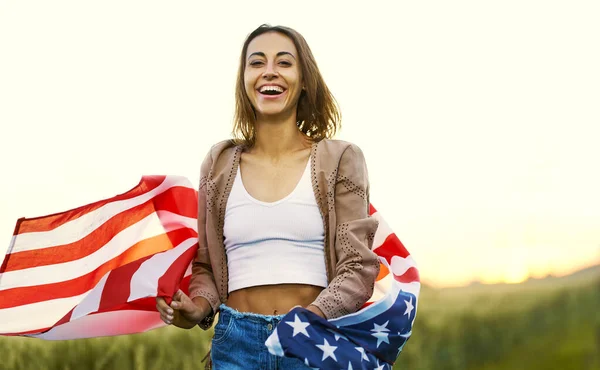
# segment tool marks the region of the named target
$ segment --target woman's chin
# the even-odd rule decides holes
[[[280,118],[280,119],[284,119],[290,112],[283,109],[260,109],[258,110],[257,111],[257,115],[259,119],[263,119],[270,120]]]

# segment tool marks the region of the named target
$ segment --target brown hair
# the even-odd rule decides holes
[[[326,138],[332,138],[340,127],[341,114],[336,101],[324,81],[319,70],[315,59],[304,37],[296,31],[288,27],[263,24],[247,36],[242,49],[236,85],[234,125],[233,129],[234,141],[238,144],[249,146],[255,145],[255,114],[254,109],[246,93],[244,84],[245,62],[248,45],[255,37],[268,32],[278,32],[290,38],[293,42],[299,54],[299,60],[304,86],[298,102],[297,115],[297,124],[299,129],[312,140],[316,142]]]

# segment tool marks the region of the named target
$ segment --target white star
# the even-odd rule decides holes
[[[387,329],[387,325],[389,324],[389,320],[387,321],[383,325],[379,325],[375,323],[374,324],[374,329],[371,329],[371,331],[378,332],[388,332],[391,330]]]
[[[388,336],[390,334],[386,333],[383,333],[380,332],[371,334],[373,336],[377,338],[377,343],[376,347],[378,348],[381,343],[384,342],[390,344]]]
[[[346,370],[353,370],[352,364],[353,363],[349,362],[348,369]]]
[[[320,370],[317,368],[313,368],[308,365],[310,365],[306,357],[305,360],[305,365],[311,369],[314,370]]]
[[[382,370],[384,369],[386,364],[384,363],[383,365],[379,363],[378,359],[377,361],[378,367],[374,369],[377,370]]]
[[[364,348],[360,347],[355,347],[355,349],[361,353],[361,363],[362,361],[363,360],[367,360],[365,361],[370,362],[369,358],[366,355]]]
[[[412,332],[412,331],[409,332],[405,334],[401,334],[399,331],[398,334],[399,336],[407,339],[411,336]],[[398,357],[403,349],[403,348],[407,342],[406,340],[399,348],[397,353],[397,357]]]
[[[317,347],[323,351],[323,355],[322,360],[323,362],[326,358],[330,357],[337,362],[337,358],[335,356],[334,351],[339,347],[329,345],[328,341],[324,338],[324,344],[322,345],[316,345],[316,347]]]
[[[326,329],[326,330],[334,335],[336,341],[338,341],[340,338],[345,340],[348,341],[348,338],[341,334],[335,331],[330,329]]]
[[[412,303],[412,297],[410,297],[410,301],[403,301],[405,302],[407,307],[406,306],[406,310],[404,314],[404,315],[408,315],[410,318],[410,315],[414,307]]]
[[[374,328],[370,330],[374,332],[375,333],[371,334],[371,335],[377,338],[377,343],[376,347],[378,348],[381,343],[384,342],[390,344],[388,336],[389,336],[389,333],[385,333],[390,331],[387,328],[387,324],[388,326],[389,321],[385,321],[387,322],[382,325],[379,325],[374,323]]]
[[[308,337],[310,337],[306,329],[310,324],[307,322],[302,322],[299,318],[297,314],[295,315],[295,319],[292,323],[292,321],[286,321],[285,323],[293,327],[293,335],[291,336],[295,337],[297,334],[301,333]]]
[[[407,332],[409,333],[401,334],[401,332],[398,332],[398,335],[404,338],[408,338],[412,335],[412,331]]]

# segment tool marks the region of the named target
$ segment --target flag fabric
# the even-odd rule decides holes
[[[27,336],[50,340],[59,340],[130,334],[165,326],[155,307],[155,296],[172,297],[178,288],[188,293],[191,264],[197,249],[197,192],[186,178],[175,176],[144,176],[134,188],[123,194],[64,212],[41,217],[18,219],[12,240],[0,269],[0,335]],[[369,213],[380,222],[374,238],[373,250],[379,256],[380,270],[372,296],[358,312],[327,321],[302,308],[295,308],[286,315],[265,343],[273,354],[299,358],[312,368],[325,369],[389,369],[412,333],[420,287],[419,274],[414,260],[372,205]]]
[[[415,261],[375,208],[371,205],[369,213],[380,221],[374,238],[373,249],[380,259],[380,273],[376,281],[373,295],[358,312],[330,320],[326,320],[301,307],[295,308],[285,315],[265,343],[271,353],[276,355],[298,358],[311,368],[318,369],[390,369],[412,333],[412,328],[416,315],[420,284],[419,275]]]
[[[120,195],[64,212],[41,217],[18,220],[12,240],[0,269],[0,335],[23,335],[53,340],[71,339],[137,333],[166,325],[162,321],[155,307],[155,296],[172,296],[180,287],[186,292],[191,272],[190,264],[197,250],[197,192],[186,178],[173,176],[144,176],[134,188]]]

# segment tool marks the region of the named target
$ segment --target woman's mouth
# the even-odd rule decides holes
[[[259,87],[258,92],[263,98],[268,99],[275,99],[280,97],[285,94],[287,90],[280,86],[276,85],[266,85],[266,86]]]

